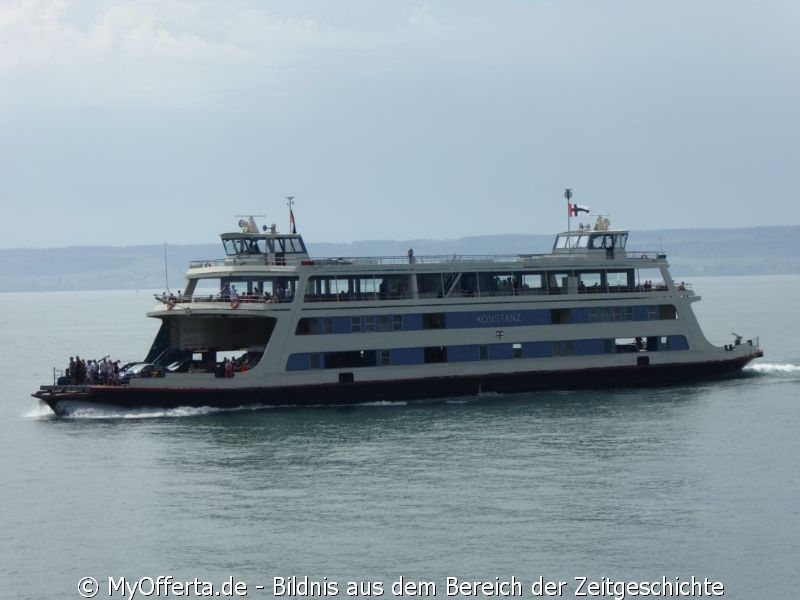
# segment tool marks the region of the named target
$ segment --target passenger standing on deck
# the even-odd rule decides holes
[[[101,380],[104,385],[108,385],[110,381],[110,363],[104,358],[101,363],[101,367],[100,371],[101,375]]]
[[[232,378],[233,376],[233,361],[226,358],[225,361],[225,377],[228,378]]]
[[[76,364],[74,358],[71,356],[69,360],[69,365],[67,370],[66,375],[69,379],[71,384],[76,384]]]

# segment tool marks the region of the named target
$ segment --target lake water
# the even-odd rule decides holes
[[[575,598],[576,577],[630,581],[708,579],[723,582],[726,598],[795,599],[800,591],[800,327],[796,313],[800,276],[694,278],[694,289],[704,297],[694,308],[708,337],[717,344],[731,343],[733,331],[759,339],[767,354],[740,379],[653,390],[521,394],[460,401],[356,407],[218,412],[201,411],[87,412],[75,418],[55,419],[29,395],[72,355],[141,359],[147,353],[158,324],[142,315],[154,302],[146,292],[0,294],[1,370],[4,383],[0,406],[0,598],[80,598],[77,581],[88,575],[100,581],[99,598],[108,598],[108,577],[136,580],[167,574],[179,580],[245,581],[249,598],[272,598],[272,578],[294,576],[338,583],[339,598],[346,598],[346,581],[383,582],[385,598],[392,598],[391,583],[401,578],[437,583],[437,595],[444,598],[446,576],[474,580],[517,579],[523,582],[523,597],[532,597],[528,584],[538,578],[568,581],[561,597]]]

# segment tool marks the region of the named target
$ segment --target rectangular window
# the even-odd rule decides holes
[[[391,363],[390,355],[390,351],[386,350],[381,350],[380,353],[380,365],[383,366],[389,366]]]
[[[309,318],[301,318],[298,322],[296,329],[296,335],[302,335],[313,334],[317,333],[317,320]]]
[[[604,340],[604,344],[603,348],[605,353],[612,353],[613,351],[614,343],[613,345],[613,340],[609,339],[605,339],[607,340]]]
[[[442,273],[421,273],[417,275],[418,294],[420,298],[438,297],[442,297],[443,294],[444,280]]]
[[[535,292],[543,289],[544,286],[543,273],[524,273],[522,276],[522,290],[524,294],[527,291]]]
[[[648,320],[658,320],[659,318],[659,307],[657,306],[649,306],[647,307],[648,313]]]
[[[582,272],[578,274],[579,278],[579,291],[593,292],[597,292],[601,290],[602,280],[602,274],[599,272]]]
[[[438,347],[428,347],[424,348],[424,363],[442,363],[447,361],[447,356],[446,347],[440,346]]]
[[[551,324],[567,324],[572,322],[572,313],[571,309],[552,309],[551,312]]]
[[[320,321],[320,333],[325,334],[331,334],[333,331],[333,322],[332,318],[321,318]]]
[[[321,364],[321,355],[318,353],[313,353],[309,355],[309,364],[311,369],[320,369],[322,365]]]
[[[376,320],[374,316],[368,316],[370,317],[365,317],[364,322],[364,330],[367,332],[372,332],[376,331]]]
[[[522,358],[522,344],[520,343],[514,343],[512,346],[512,354],[514,358]]]
[[[489,356],[488,347],[487,345],[480,345],[479,348],[479,360],[488,360]]]
[[[362,330],[361,321],[360,317],[352,317],[351,320],[351,331],[354,332],[361,332]]]
[[[574,354],[574,341],[565,341],[561,342],[553,342],[553,356],[563,356],[570,355]]]
[[[590,309],[590,322],[633,321],[633,307],[627,306],[629,307],[612,307],[596,308]]]
[[[672,320],[677,318],[676,310],[674,305],[660,305],[660,320]]]
[[[370,367],[376,365],[376,351],[366,351],[362,350],[360,351],[330,352],[325,354],[325,367],[328,369],[357,367]]]
[[[390,331],[392,327],[391,320],[389,316],[380,316],[378,320],[378,326],[380,331]]]
[[[392,330],[396,331],[404,329],[403,328],[402,315],[394,315],[392,318]]]
[[[428,313],[423,315],[423,329],[440,329],[445,327],[445,318],[443,313]]]

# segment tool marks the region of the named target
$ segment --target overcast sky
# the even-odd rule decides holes
[[[148,0],[0,1],[0,201],[3,215],[0,248],[214,242],[219,231],[235,229],[236,215],[256,213],[287,229],[286,195],[295,195],[297,227],[309,242],[458,237],[481,234],[552,233],[567,227],[563,188],[573,187],[576,201],[611,217],[613,225],[635,229],[800,224],[800,2],[793,0],[516,0],[423,2],[363,0]]]

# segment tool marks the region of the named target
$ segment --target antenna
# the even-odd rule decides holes
[[[570,201],[573,195],[572,188],[566,188],[564,192],[564,196],[567,200],[568,204],[568,226],[567,233],[568,231],[567,242],[567,246],[568,250],[571,250],[571,242],[570,244],[571,230],[572,206]]]
[[[289,232],[292,234],[296,234],[297,232],[292,208],[294,203],[294,196],[286,196],[287,201],[288,199],[287,205],[289,208]]]
[[[165,287],[167,291],[169,291],[168,276],[168,272],[167,249],[167,244],[165,240],[164,245],[164,259],[165,281]]]

